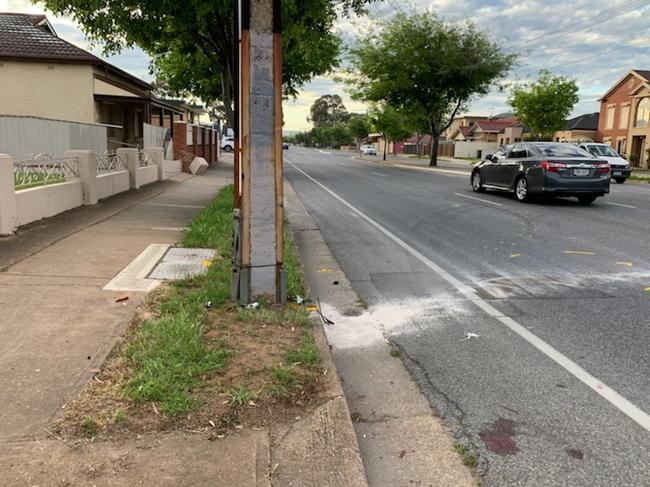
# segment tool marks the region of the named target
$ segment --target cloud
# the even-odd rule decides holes
[[[580,88],[580,102],[575,106],[574,114],[597,111],[599,107],[597,100],[611,85],[630,69],[650,69],[650,27],[646,20],[650,11],[648,2],[641,0],[574,0],[570,2],[558,0],[385,0],[371,4],[369,17],[350,16],[341,18],[335,26],[346,44],[352,44],[358,36],[376,29],[380,22],[388,22],[396,12],[430,12],[445,20],[460,21],[471,21],[484,30],[501,46],[521,55],[519,64],[512,72],[505,85],[534,79],[541,68],[576,79]],[[351,100],[343,85],[328,77],[318,77],[304,86],[297,99],[285,102],[285,129],[309,129],[307,119],[310,104],[318,97],[327,93],[341,95],[349,111],[365,111],[365,105]],[[143,51],[134,49],[106,59],[111,63],[139,77],[149,80],[148,68],[149,58]],[[72,19],[54,16],[48,13],[48,17],[61,37],[100,56],[100,48],[90,46],[80,27]],[[507,111],[507,94],[495,90],[487,96],[473,102],[470,107],[471,113],[483,113]],[[29,0],[0,0],[0,11],[43,13],[42,4],[33,5]]]

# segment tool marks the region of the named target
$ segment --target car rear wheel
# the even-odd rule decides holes
[[[626,179],[627,178],[615,178],[615,180],[618,184],[622,184],[625,183]]]
[[[472,187],[475,192],[479,192],[480,193],[485,192],[485,189],[483,185],[482,177],[479,171],[478,170],[473,173],[471,183],[472,181]]]
[[[588,205],[592,203],[596,200],[597,196],[593,195],[584,195],[578,197],[579,202],[584,205]]]
[[[515,196],[518,201],[522,202],[526,202],[530,200],[530,196],[529,192],[528,183],[525,177],[520,177],[517,181],[515,185]]]
[[[231,152],[233,150],[231,146],[228,145],[223,148],[223,150],[226,152]]]

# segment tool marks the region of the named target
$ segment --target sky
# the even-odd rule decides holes
[[[386,20],[398,12],[430,12],[445,20],[456,21],[472,21],[508,52],[519,53],[519,61],[506,80],[506,85],[535,80],[540,69],[548,69],[554,74],[561,74],[576,79],[579,89],[580,100],[574,109],[573,115],[599,111],[599,97],[630,69],[650,69],[650,24],[647,20],[650,12],[650,0],[573,0],[569,1],[547,0],[386,0],[370,5],[368,17],[341,18],[335,27],[346,44],[352,44],[356,36],[375,28],[378,21]],[[345,86],[334,81],[337,72],[316,78],[304,86],[297,98],[284,103],[285,130],[307,130],[311,126],[306,119],[312,102],[323,94],[340,94],[349,112],[364,112],[366,108],[363,103],[351,100]],[[113,64],[149,82],[149,58],[140,49],[131,49],[106,59]],[[101,57],[101,46],[91,46],[78,25],[68,18],[55,16],[46,12],[59,36]],[[507,104],[508,91],[494,90],[486,96],[472,101],[467,113],[478,115],[493,115],[510,110]],[[33,5],[30,0],[0,0],[0,12],[44,13],[42,5]]]

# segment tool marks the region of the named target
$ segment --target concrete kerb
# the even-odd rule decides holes
[[[369,344],[348,344],[339,349],[338,338],[327,349],[337,366],[337,374],[341,377],[348,410],[353,412],[355,419],[354,428],[369,486],[402,485],[407,481],[420,485],[470,487],[477,483],[471,471],[463,465],[460,455],[454,450],[452,433],[442,420],[434,416],[431,408],[401,360],[391,356],[391,347],[385,337],[381,340],[369,340]],[[290,185],[285,183],[285,209],[300,255],[311,296],[320,298],[327,311],[339,316],[331,316],[336,322],[333,326],[364,328],[372,318],[372,312],[366,312],[351,284],[325,242],[318,227],[306,210]]]
[[[272,476],[273,482],[282,485],[319,487],[325,484],[329,487],[368,486],[368,482],[348,405],[323,326],[319,320],[314,328],[316,341],[321,351],[321,356],[327,374],[328,388],[334,393],[332,397],[296,427],[292,427],[294,434],[288,432],[282,433],[282,439],[272,450],[272,463],[280,467]],[[313,230],[311,219],[297,197],[290,184],[285,180],[284,186],[286,214],[290,228],[296,238],[299,232]],[[306,247],[300,246],[300,259],[304,266],[306,260],[311,258],[306,252]],[[305,275],[307,286],[314,280],[311,274]]]
[[[355,157],[355,159],[360,161],[371,162],[382,165],[402,168],[405,169],[420,171],[425,172],[434,172],[446,174],[451,174],[459,176],[465,176],[469,177],[471,171],[454,170],[450,169],[444,169],[436,167],[428,167],[405,163],[379,160],[366,159],[359,157]]]

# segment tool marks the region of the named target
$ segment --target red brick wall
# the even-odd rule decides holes
[[[186,171],[194,157],[204,157],[208,163],[213,163],[217,162],[217,139],[215,133],[212,129],[196,126],[192,126],[193,144],[188,146],[186,142],[187,138],[187,124],[184,122],[175,122],[173,139],[174,143],[174,158],[183,162],[183,170]],[[201,138],[199,138],[199,132],[201,132]]]
[[[183,156],[187,151],[186,138],[186,130],[187,124],[184,122],[175,122],[174,125],[173,137],[174,153],[174,160],[181,160]]]
[[[632,122],[628,121],[628,127],[622,129],[618,128],[620,123],[621,104],[628,102],[630,103],[630,113],[633,109],[632,98],[627,95],[642,82],[636,76],[629,74],[608,96],[601,101],[599,122],[596,140],[601,141],[605,138],[611,137],[610,145],[616,148],[616,139],[619,137],[626,137]],[[614,119],[613,129],[606,129],[607,109],[610,104],[616,104]]]

